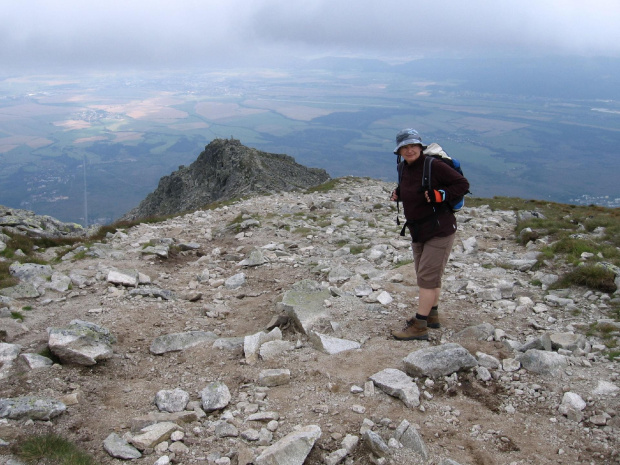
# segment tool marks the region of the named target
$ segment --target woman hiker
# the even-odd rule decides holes
[[[410,319],[402,330],[392,331],[393,337],[398,340],[428,340],[428,328],[440,328],[438,305],[441,287],[441,281],[454,241],[457,228],[456,216],[445,202],[467,194],[469,187],[468,180],[451,167],[441,162],[432,163],[432,189],[422,189],[422,181],[425,156],[421,136],[413,129],[404,129],[397,134],[394,153],[401,156],[404,161],[399,171],[399,187],[392,192],[391,201],[402,201],[407,226],[411,234],[414,263],[419,289],[419,302],[417,312],[414,317]]]

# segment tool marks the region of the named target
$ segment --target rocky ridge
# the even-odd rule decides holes
[[[306,167],[295,162],[294,158],[283,154],[268,153],[244,146],[237,139],[216,139],[207,145],[196,161],[187,167],[183,166],[168,176],[162,177],[155,191],[150,194],[135,208],[123,216],[121,220],[134,220],[148,217],[171,215],[204,207],[210,203],[253,195],[304,189],[318,185],[331,178],[324,169]]]
[[[432,331],[430,341],[399,342],[389,338],[389,331],[402,325],[414,310],[417,292],[409,242],[398,235],[393,206],[387,200],[393,185],[366,179],[342,178],[333,190],[323,193],[288,192],[248,199],[213,210],[201,210],[154,224],[143,224],[108,235],[107,241],[68,251],[53,265],[11,264],[11,272],[21,280],[17,287],[0,290],[0,462],[19,464],[9,450],[26,434],[56,432],[71,439],[94,455],[98,463],[197,464],[483,464],[618,463],[620,369],[606,357],[603,340],[587,331],[593,323],[609,326],[609,334],[618,339],[620,327],[607,313],[619,296],[579,289],[548,291],[559,270],[532,271],[543,237],[523,247],[514,242],[515,212],[466,207],[459,215],[460,232],[448,266],[440,308],[443,328]],[[9,317],[16,312],[23,314],[23,323]]]
[[[7,228],[21,234],[25,234],[31,237],[85,237],[90,231],[75,223],[64,223],[52,217],[44,215],[37,215],[33,212],[28,210],[10,208],[0,205],[0,229]],[[0,252],[4,249],[0,248]]]

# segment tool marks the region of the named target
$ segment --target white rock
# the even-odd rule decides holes
[[[358,342],[341,339],[330,336],[312,331],[309,331],[309,339],[316,348],[330,355],[336,354],[345,351],[358,349],[362,346]]]
[[[301,428],[287,435],[271,446],[267,447],[254,461],[255,465],[302,465],[316,441],[321,435],[321,427],[314,425],[310,425]]]
[[[586,402],[577,394],[573,392],[565,392],[562,400],[561,407],[565,407],[580,411],[584,410],[586,407]]]

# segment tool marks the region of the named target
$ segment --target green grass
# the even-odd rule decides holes
[[[6,229],[1,230],[11,239],[6,243],[7,249],[1,253],[8,258],[13,258],[15,251],[20,250],[28,256],[31,256],[37,248],[44,249],[63,246],[72,245],[82,242],[82,239],[77,237],[60,237],[52,238],[48,237],[34,238],[12,232]]]
[[[305,191],[307,193],[328,192],[336,188],[340,184],[340,180],[338,178],[334,178],[329,180],[322,184],[309,188]]]
[[[37,352],[37,354],[47,358],[51,359],[54,363],[59,364],[61,363],[60,359],[52,352],[50,348],[46,344],[46,346]]]
[[[413,263],[413,259],[407,259],[402,261],[401,261],[396,264],[395,264],[394,268],[398,268],[409,264]]]
[[[76,243],[80,239],[72,238],[60,238],[56,239],[44,238],[32,238],[19,234],[13,232],[3,228],[1,232],[10,238],[6,243],[6,249],[0,253],[0,256],[4,257],[7,261],[0,261],[0,289],[14,286],[18,284],[19,280],[11,275],[9,271],[9,267],[13,262],[17,261],[21,263],[32,263],[44,265],[48,263],[36,256],[36,251],[50,247],[54,247],[67,245]],[[23,255],[17,253],[18,249],[22,251]]]
[[[0,262],[0,289],[14,286],[18,284],[19,280],[10,274],[9,270],[10,264],[9,262]]]
[[[96,465],[96,461],[93,457],[81,450],[74,444],[58,435],[49,433],[44,435],[32,436],[27,438],[17,446],[17,454],[19,458],[33,464],[40,463],[59,465]]]
[[[579,206],[536,200],[527,200],[509,197],[495,197],[491,199],[470,198],[467,205],[471,207],[487,205],[493,210],[535,211],[541,216],[517,221],[515,233],[520,243],[524,245],[533,240],[545,238],[549,245],[541,249],[537,268],[542,268],[544,263],[565,263],[575,266],[572,270],[564,274],[553,287],[582,286],[604,292],[614,292],[616,288],[613,277],[613,273],[597,266],[595,263],[605,261],[620,267],[620,209],[594,206]],[[595,230],[599,233],[596,238],[587,235]],[[582,253],[593,254],[588,258],[582,258]]]
[[[304,236],[309,234],[313,232],[313,231],[311,228],[307,227],[298,227],[300,228],[295,228],[293,232],[296,234],[304,235]]]
[[[614,273],[600,266],[592,265],[579,266],[560,277],[560,279],[549,288],[558,289],[573,286],[583,286],[595,290],[608,293],[615,292],[616,286],[614,281],[615,277]]]
[[[366,246],[356,245],[355,245],[350,247],[350,253],[354,255],[360,254],[361,253],[368,248]]]
[[[105,239],[108,233],[114,234],[119,230],[125,230],[143,223],[148,224],[157,224],[185,213],[178,213],[180,214],[155,216],[129,221],[118,221],[114,223],[100,227],[97,232],[89,237],[89,241],[101,241]]]
[[[11,318],[22,321],[24,320],[24,316],[21,312],[17,311],[12,311],[11,314]]]

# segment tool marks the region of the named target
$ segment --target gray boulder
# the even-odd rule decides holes
[[[476,360],[465,348],[458,344],[454,343],[430,347],[413,352],[403,359],[406,371],[410,376],[414,377],[425,376],[433,378],[441,376],[447,376],[460,370],[472,368],[479,364]]]
[[[212,332],[198,331],[189,331],[191,332],[178,333],[174,333],[160,336],[153,340],[149,349],[152,354],[159,355],[169,352],[177,351],[181,351],[200,344],[213,341],[218,338],[216,334]]]
[[[113,354],[112,344],[116,342],[115,339],[108,330],[92,323],[79,320],[73,320],[67,328],[52,328],[48,329],[48,345],[51,352],[60,359],[62,363],[90,366],[97,364],[98,361],[109,359]]]
[[[142,457],[140,451],[131,445],[115,433],[111,433],[104,441],[104,448],[110,456],[123,460],[128,460],[137,459]]]
[[[562,349],[572,351],[579,349],[584,349],[586,345],[586,337],[580,334],[566,333],[554,333],[549,336],[553,350],[557,350]]]
[[[331,355],[345,351],[358,349],[362,346],[358,342],[337,338],[316,332],[310,330],[309,335],[309,339],[316,349]]]
[[[428,460],[428,452],[424,442],[417,429],[406,420],[403,420],[397,428],[393,436],[399,442],[406,448],[413,450],[425,460]]]
[[[162,390],[158,391],[155,397],[155,403],[160,411],[172,413],[184,411],[190,399],[189,393],[181,389],[177,388],[173,390]]]
[[[486,323],[481,324],[468,327],[455,334],[454,338],[459,339],[482,340],[486,340],[494,335],[495,329],[492,324]]]
[[[301,428],[287,435],[274,444],[266,448],[254,461],[255,465],[303,465],[314,444],[320,437],[322,433],[320,427],[316,425],[310,425]]]
[[[533,349],[531,349],[522,354],[518,354],[516,358],[526,370],[534,373],[555,375],[561,372],[562,369],[567,366],[568,362],[566,356],[553,352],[544,351]]]
[[[229,403],[232,398],[228,388],[224,383],[218,382],[214,382],[207,385],[200,393],[203,410],[208,413],[225,408]]]
[[[283,297],[282,304],[289,317],[302,332],[306,335],[319,322],[324,321],[328,318],[328,314],[324,306],[324,301],[330,297],[330,292],[326,289],[321,289],[318,284],[312,281],[303,281],[294,285],[292,289],[286,292]]]
[[[17,420],[25,418],[36,420],[42,420],[47,421],[63,413],[66,409],[65,403],[49,398],[39,398],[31,396],[0,399],[0,418],[7,418]]]
[[[417,407],[420,403],[420,392],[415,382],[405,373],[399,370],[389,368],[370,376],[370,379],[374,384],[387,394],[398,398],[403,401],[408,408]]]

